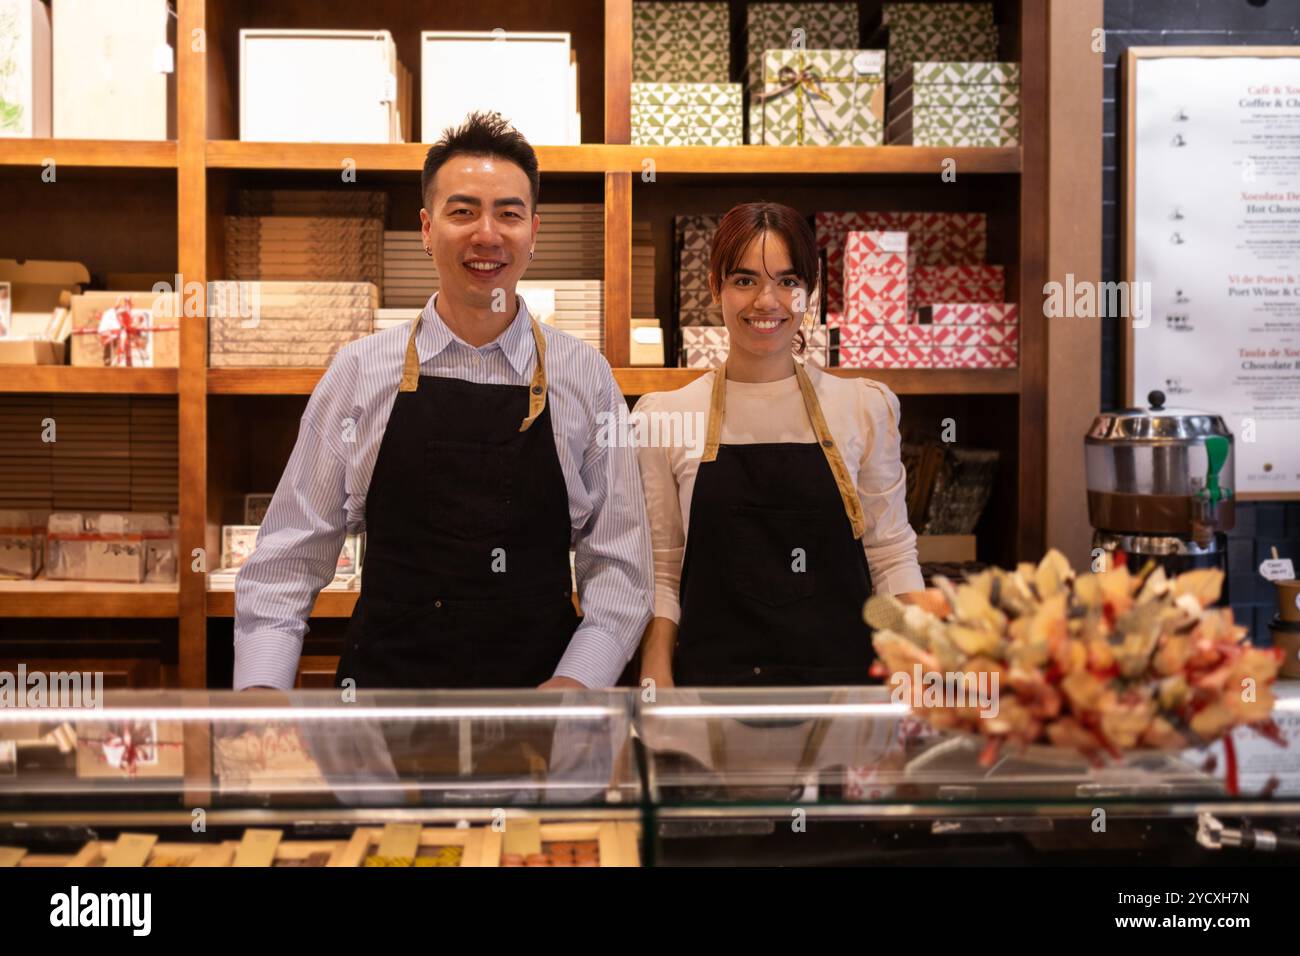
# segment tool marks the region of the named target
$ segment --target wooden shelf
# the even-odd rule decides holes
[[[178,584],[126,584],[101,582],[61,581],[39,578],[32,581],[0,581],[0,617],[81,618],[167,618],[178,616]]]
[[[713,175],[773,174],[786,175],[941,174],[945,160],[955,160],[957,173],[1019,173],[1021,166],[1021,148],[946,148],[895,146],[873,147],[671,147],[591,144],[578,146],[536,146],[541,171],[549,173],[642,173],[646,159],[653,159],[657,174],[687,173]],[[418,171],[422,168],[429,144],[316,144],[209,141],[205,147],[208,168],[325,170],[338,171],[344,159],[352,159],[360,171]]]
[[[58,166],[134,168],[176,168],[178,164],[178,149],[176,141],[129,141],[58,139],[0,139],[0,165],[42,166],[52,158]]]
[[[868,377],[885,384],[897,394],[1017,394],[1020,389],[1019,370],[1010,369],[831,369],[831,373],[844,377]],[[281,395],[310,394],[323,374],[324,369],[233,368],[208,370],[208,393],[228,395]],[[614,368],[614,376],[624,394],[629,396],[678,389],[703,374],[705,370],[678,368]]]
[[[351,618],[360,591],[321,591],[318,596],[311,614],[312,618]],[[206,612],[209,617],[233,617],[235,592],[231,590],[208,590],[206,598]]]
[[[1015,394],[1019,392],[1019,371],[1015,369],[836,369],[828,370],[839,377],[866,377],[882,383],[898,394]],[[614,368],[615,377],[625,395],[637,395],[680,388],[707,371],[694,369]]]
[[[310,394],[324,373],[324,368],[209,368],[207,372],[208,395],[281,395]]]
[[[178,389],[178,370],[162,368],[94,368],[63,366],[15,366],[4,366],[4,374],[0,381],[0,393],[35,393],[176,394]]]

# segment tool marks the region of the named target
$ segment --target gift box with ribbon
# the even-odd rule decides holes
[[[764,89],[751,96],[759,105],[759,145],[873,146],[883,144],[884,118],[884,54],[880,51],[819,49],[773,49],[764,54]]]
[[[637,82],[660,83],[727,83],[730,79],[730,35],[729,8],[727,2],[660,2],[656,0],[639,0],[633,4],[633,80]]]
[[[71,365],[95,367],[140,367],[175,368],[179,366],[179,326],[175,293],[96,291],[73,296],[71,302],[72,328]]]

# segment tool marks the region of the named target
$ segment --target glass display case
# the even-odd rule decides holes
[[[0,866],[484,866],[795,865],[863,863],[1129,862],[1300,862],[1300,685],[1278,682],[1275,720],[1287,747],[1243,729],[1231,743],[1180,753],[1139,752],[1093,764],[1070,751],[1043,746],[992,754],[980,738],[936,734],[880,687],[792,689],[679,689],[644,700],[642,691],[290,692],[108,691],[95,708],[0,708]]]

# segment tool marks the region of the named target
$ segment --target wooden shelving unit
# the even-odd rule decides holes
[[[566,190],[605,204],[606,354],[628,396],[679,387],[701,373],[692,370],[629,368],[632,222],[654,219],[659,273],[671,268],[664,236],[673,211],[724,210],[733,196],[787,201],[803,210],[865,208],[975,209],[989,212],[991,239],[1008,271],[1008,299],[1021,302],[1020,368],[1007,370],[889,370],[839,373],[872,376],[904,397],[905,416],[966,408],[1004,452],[1006,482],[993,503],[997,552],[1000,558],[1038,557],[1044,546],[1047,366],[1047,330],[1037,305],[1047,276],[1049,83],[1052,29],[1048,8],[1063,0],[994,0],[1002,36],[1000,58],[1022,61],[1023,145],[1011,149],[843,148],[667,148],[630,145],[631,0],[580,0],[558,7],[515,0],[452,0],[432,6],[377,0],[363,7],[293,0],[268,5],[245,0],[175,0],[178,37],[206,36],[203,51],[184,41],[177,48],[177,140],[159,143],[0,139],[0,181],[32,176],[24,190],[40,190],[39,169],[50,159],[82,176],[85,195],[99,196],[105,209],[89,228],[100,230],[140,215],[115,195],[120,177],[149,197],[175,187],[174,243],[154,244],[147,267],[115,245],[114,270],[179,272],[186,283],[223,279],[222,220],[239,188],[250,183],[327,183],[346,157],[355,163],[359,188],[415,189],[426,145],[239,143],[238,138],[238,32],[243,27],[389,28],[404,63],[418,75],[418,30],[440,28],[572,31],[581,67],[584,145],[538,148],[546,195]],[[190,571],[190,556],[201,547],[215,564],[221,523],[230,523],[239,494],[272,489],[294,437],[296,421],[321,369],[208,369],[206,318],[182,322],[180,369],[132,371],[9,367],[0,372],[0,393],[119,393],[176,395],[180,431],[180,584],[172,590],[92,585],[84,591],[48,582],[0,584],[0,618],[51,616],[124,619],[174,616],[178,627],[175,678],[182,686],[206,686],[210,624],[233,616],[233,592],[207,592],[205,575]],[[346,618],[357,595],[327,592],[318,599],[314,618]],[[28,256],[55,259],[71,228],[62,219]],[[132,237],[128,233],[83,241],[77,251],[86,257]],[[659,180],[648,193],[640,174],[651,158]],[[21,255],[19,238],[0,239],[0,255]],[[880,0],[860,0],[864,24],[878,12]],[[743,30],[745,0],[732,0],[734,25]],[[956,160],[957,184],[940,176],[948,159]],[[668,303],[659,295],[659,313],[667,319]]]

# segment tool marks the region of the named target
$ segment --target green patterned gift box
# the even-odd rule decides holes
[[[894,82],[907,65],[914,61],[949,60],[994,60],[997,56],[998,34],[991,3],[954,3],[934,4],[912,3],[885,3],[882,9],[881,24],[888,29],[889,81]]]
[[[924,62],[907,62],[899,65],[904,68],[899,78],[899,87],[941,84],[985,87],[994,86],[1018,88],[1020,83],[1020,66],[1019,62],[973,61],[939,61],[929,60]]]
[[[745,83],[750,95],[748,106],[748,142],[755,145],[762,142],[762,108],[757,96],[764,84],[764,55],[768,50],[793,49],[796,44],[804,49],[825,49],[850,50],[859,47],[859,22],[857,5],[853,3],[820,2],[816,3],[750,3],[746,10],[746,38],[747,58]]]
[[[723,2],[658,2],[633,3],[633,80],[637,82],[662,83],[727,83],[730,79],[730,28],[728,3]]]
[[[938,146],[1010,146],[1019,144],[1020,116],[1018,107],[970,108],[918,107],[904,112],[890,122],[888,139],[891,145]]]
[[[889,102],[888,115],[892,118],[911,108],[1018,108],[1020,100],[1018,87],[1005,85],[969,86],[950,84],[934,84],[907,87],[896,93]]]
[[[779,49],[767,51],[764,61],[764,91],[752,95],[759,104],[759,143],[765,145],[882,145],[884,130],[883,51],[841,50],[800,50]]]
[[[707,84],[679,83],[633,83],[631,90],[632,143],[639,145],[690,145],[729,146],[742,144],[742,93],[740,84],[721,83]]]

